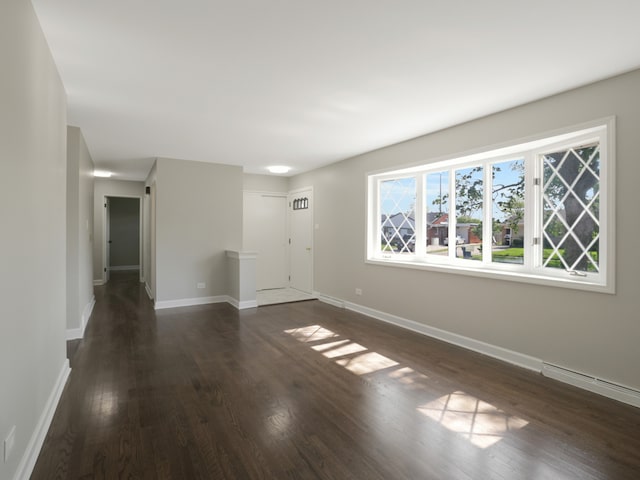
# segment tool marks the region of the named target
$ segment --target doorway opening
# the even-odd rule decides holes
[[[109,281],[111,273],[120,271],[127,272],[137,271],[141,281],[142,277],[142,245],[141,241],[142,221],[142,203],[140,197],[113,196],[104,196],[104,224],[103,277],[105,283]]]

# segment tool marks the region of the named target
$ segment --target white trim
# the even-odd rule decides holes
[[[408,259],[384,259],[373,258],[365,260],[366,264],[388,267],[406,268],[453,274],[460,274],[468,276],[539,285],[552,287],[565,288],[608,294],[615,294],[611,287],[585,281],[578,277],[568,277],[564,278],[538,275],[530,273],[507,271],[502,271],[495,269],[483,268],[481,262],[471,268],[464,266],[447,264],[425,263]]]
[[[344,308],[412,331],[456,345],[541,374],[545,376],[612,399],[640,408],[640,391],[617,383],[563,367],[551,364],[537,358],[440,329],[350,302],[345,301],[316,292],[318,300],[340,308]]]
[[[123,266],[112,266],[108,267],[110,271],[125,271],[138,270],[140,269],[140,265],[127,265]]]
[[[29,480],[50,426],[65,385],[71,371],[68,360],[66,358],[60,372],[39,419],[35,429],[30,439],[13,478],[16,480]]]
[[[327,295],[321,294],[320,292],[314,291],[313,293],[316,298],[320,301],[324,303],[326,303],[339,308],[345,308],[345,306],[344,301],[338,299]]]
[[[149,299],[153,301],[153,297],[151,289],[148,283],[145,282],[145,290],[149,298]]]
[[[496,151],[501,155],[511,155],[513,152],[513,147],[519,147],[526,144],[536,144],[535,148],[547,144],[546,139],[557,137],[571,137],[575,132],[592,129],[604,125],[615,124],[616,115],[609,115],[601,118],[572,125],[558,128],[535,134],[521,137],[513,140],[509,140],[479,147],[442,155],[432,158],[426,157],[425,159],[401,165],[396,168],[391,169],[387,167],[375,170],[368,171],[365,177],[376,176],[381,176],[391,172],[391,171],[409,174],[423,169],[425,165],[461,159],[462,164],[484,156],[487,152]],[[611,135],[610,139],[615,139],[615,135]]]
[[[236,309],[240,310],[258,307],[257,300],[253,300],[239,301],[238,300],[234,298],[229,296],[226,301],[231,305],[235,307]]]
[[[510,142],[499,147],[489,146],[469,154],[451,155],[417,164],[407,168],[366,173],[366,188],[367,222],[365,246],[365,263],[428,270],[483,277],[609,294],[615,294],[615,205],[614,183],[615,169],[615,116],[610,117],[560,129],[552,133],[540,134],[523,143]],[[600,143],[601,166],[599,176],[601,196],[599,272],[589,272],[584,276],[572,275],[563,269],[549,269],[532,263],[532,259],[542,258],[543,243],[531,248],[523,265],[507,265],[488,261],[485,249],[484,262],[470,262],[455,258],[455,247],[450,245],[447,257],[422,254],[422,247],[417,247],[414,255],[395,255],[381,250],[380,199],[380,183],[387,180],[403,178],[415,178],[417,185],[425,175],[443,169],[450,172],[449,184],[450,205],[456,205],[454,179],[456,170],[478,165],[488,166],[517,154],[525,159],[525,179],[530,186],[533,170],[539,168],[532,158],[550,149],[568,148],[578,142],[596,140]],[[525,203],[526,245],[533,245],[533,232],[542,239],[542,226],[539,199],[543,192],[529,189]],[[425,202],[426,194],[423,188],[416,188],[416,243],[422,245],[427,236],[423,226],[425,215],[419,211]],[[488,220],[491,215],[489,196],[484,196],[483,220]],[[453,236],[456,228],[454,215],[449,218],[449,237]],[[490,245],[490,235],[484,235],[484,248]],[[489,169],[485,167],[485,184],[489,185]],[[490,222],[485,222],[485,234],[489,231]]]
[[[545,362],[541,371],[542,375],[577,387],[640,408],[640,391],[609,381],[605,380],[589,375]]]
[[[239,310],[252,308],[256,308],[258,305],[256,300],[250,300],[240,301],[228,295],[221,295],[217,296],[190,298],[155,302],[154,309],[157,310],[173,308],[220,303],[227,303]],[[148,285],[146,285],[147,292],[151,298]]]
[[[477,352],[535,372],[540,372],[542,367],[542,360],[517,352],[457,334],[443,330],[410,320],[353,303],[345,301],[344,308],[357,312],[362,314],[397,326]]]
[[[310,210],[311,218],[310,232],[311,246],[310,285],[310,291],[299,290],[305,293],[310,293],[314,292],[315,271],[315,195],[314,185],[297,188],[289,191],[287,195],[287,217],[286,221],[287,225],[287,233],[290,241],[286,244],[288,264],[289,276],[288,287],[295,288],[291,286],[292,254],[291,240],[292,236],[292,222],[291,217],[293,209],[292,208],[292,197],[309,191],[309,196],[311,200]]]
[[[104,279],[100,279],[96,280],[94,278],[93,283],[93,285],[96,286],[101,286],[105,284]]]
[[[83,329],[81,328],[78,328],[74,329],[67,329],[66,332],[66,339],[67,341],[72,340],[79,339],[83,338]]]
[[[155,310],[180,307],[200,305],[229,302],[229,297],[226,295],[222,295],[218,296],[214,296],[189,298],[161,301],[156,301],[154,306]]]
[[[91,302],[88,302],[83,311],[80,321],[80,327],[76,329],[68,329],[66,332],[66,340],[72,340],[82,338],[84,337],[84,333],[89,320],[96,302],[95,300],[95,296],[92,296]]]
[[[226,250],[226,253],[227,257],[240,260],[253,259],[257,259],[258,255],[258,253],[256,252],[244,251]]]

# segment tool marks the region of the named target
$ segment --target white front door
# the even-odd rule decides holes
[[[256,286],[257,290],[284,288],[288,285],[287,230],[287,198],[285,194],[267,194],[251,192],[244,192],[243,219],[243,250],[257,252],[256,275]]]
[[[309,188],[289,193],[289,202],[290,252],[290,286],[303,292],[312,293],[313,289],[313,190]]]

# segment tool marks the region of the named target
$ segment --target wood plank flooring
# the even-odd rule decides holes
[[[154,311],[134,272],[114,273],[108,285],[96,288],[96,305],[85,335],[73,357],[73,369],[31,479],[528,479],[640,479],[640,410],[575,388],[510,365],[315,301],[264,307],[239,312],[225,304]]]

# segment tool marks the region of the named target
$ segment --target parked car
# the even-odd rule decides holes
[[[414,235],[404,235],[403,239],[405,244],[404,247],[404,251],[408,250],[410,252],[414,252],[415,250],[415,240]]]
[[[409,234],[405,234],[401,239],[397,236],[392,240],[391,244],[395,249],[396,251],[401,252],[415,252],[415,240],[414,235]]]
[[[456,244],[464,244],[465,242],[464,238],[460,235],[457,235],[456,238]],[[448,245],[449,240],[447,236],[444,241],[444,245]]]

